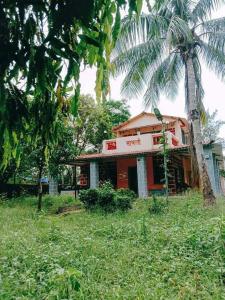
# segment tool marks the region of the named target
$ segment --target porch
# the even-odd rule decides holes
[[[107,180],[111,182],[114,188],[128,188],[134,191],[140,198],[144,198],[153,193],[164,193],[164,181],[163,158],[161,152],[157,149],[146,152],[122,153],[117,153],[109,155],[103,153],[99,154],[81,156],[76,160],[75,165],[80,166],[76,173],[79,174],[77,185],[83,188],[97,188],[100,183]],[[181,192],[191,185],[191,170],[190,155],[187,147],[183,146],[182,147],[176,148],[170,150],[168,167],[169,171],[169,194],[172,195]]]

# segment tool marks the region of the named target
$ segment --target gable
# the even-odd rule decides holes
[[[114,129],[117,130],[125,130],[130,129],[143,127],[148,126],[161,124],[162,123],[158,120],[157,119],[155,115],[150,113],[144,113],[131,119]],[[164,116],[164,121],[171,122],[175,121],[175,118],[171,117]]]

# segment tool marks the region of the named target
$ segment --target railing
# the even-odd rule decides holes
[[[116,139],[107,140],[103,141],[103,148],[102,153],[106,154],[110,154],[126,152],[147,151],[161,148],[161,146],[160,141],[162,137],[162,133],[155,133],[153,134],[141,134],[133,136],[122,137],[114,138]],[[170,132],[166,132],[167,140],[169,147],[173,148],[178,146],[182,144],[179,140],[174,134]]]

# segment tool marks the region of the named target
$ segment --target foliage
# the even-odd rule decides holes
[[[117,195],[121,196],[125,196],[129,197],[133,202],[137,197],[137,196],[135,192],[129,189],[125,188],[119,188],[121,189],[117,189]]]
[[[152,214],[159,214],[164,213],[166,209],[168,204],[167,203],[166,204],[164,199],[158,198],[153,194],[152,199],[151,203],[150,201],[149,209],[149,213]]]
[[[225,170],[220,170],[220,175],[223,177],[225,177]]]
[[[104,139],[110,139],[112,136],[112,127],[117,125],[121,122],[128,120],[130,116],[129,109],[125,101],[118,101],[110,100],[103,103],[102,104],[96,103],[94,99],[89,95],[81,95],[80,98],[77,118],[73,120],[74,136],[75,144],[77,148],[77,156],[83,152],[88,151],[101,151],[102,143]]]
[[[81,190],[79,194],[79,199],[84,205],[86,209],[94,209],[96,206],[98,202],[98,195],[99,197],[98,190],[96,189],[89,189],[87,190]]]
[[[161,94],[165,94],[167,97],[172,98],[177,94],[180,80],[184,78],[185,88],[185,102],[193,140],[191,144],[192,160],[196,159],[196,165],[198,170],[200,185],[203,195],[205,205],[214,205],[215,199],[203,155],[203,147],[201,137],[201,122],[205,123],[205,109],[202,101],[204,94],[201,77],[201,62],[203,59],[209,68],[214,70],[219,77],[223,78],[225,74],[225,18],[210,19],[212,12],[222,4],[225,0],[219,0],[205,1],[206,0],[187,1],[161,0],[154,3],[149,14],[143,14],[138,18],[124,18],[119,39],[118,39],[112,59],[116,70],[115,74],[126,74],[122,86],[122,92],[128,97],[135,97],[139,96],[145,91],[143,98],[146,105],[151,105],[154,109],[159,102]]]
[[[132,204],[131,199],[128,195],[123,195],[116,193],[115,200],[114,198],[115,205],[117,209],[123,211],[123,212],[127,211],[127,210],[132,208]]]
[[[221,120],[218,120],[217,117],[218,112],[216,109],[211,115],[209,111],[206,112],[207,116],[207,121],[205,125],[203,126],[202,131],[203,141],[206,143],[210,143],[211,141],[215,142],[220,143],[225,147],[225,141],[224,139],[219,137],[219,133],[221,128],[225,125],[225,121]]]
[[[31,300],[51,298],[76,299],[116,299],[136,299],[223,299],[224,295],[224,232],[225,228],[224,217],[220,214],[224,209],[224,200],[220,199],[215,207],[208,209],[203,209],[201,205],[201,196],[192,193],[185,196],[172,198],[167,213],[148,215],[146,201],[139,200],[134,203],[134,208],[125,214],[112,214],[104,215],[96,213],[92,214],[82,211],[62,217],[36,213],[34,207],[35,199],[23,199],[5,202],[0,204],[0,271],[1,275],[0,294],[0,299],[14,299],[24,298]],[[70,296],[57,294],[69,285],[71,276],[80,283],[80,290],[69,289]],[[64,276],[59,281],[55,278],[59,276]]]
[[[48,164],[45,163],[43,172],[43,176],[49,176],[49,174],[56,178],[68,169],[65,163],[72,161],[77,156],[86,151],[101,150],[103,140],[108,139],[112,137],[112,127],[117,125],[121,122],[125,121],[129,118],[130,114],[125,101],[116,101],[112,100],[108,101],[103,104],[97,104],[94,98],[89,95],[80,95],[78,111],[76,119],[72,114],[59,113],[56,120],[57,134],[57,139],[54,144],[54,147],[50,147],[48,154]],[[16,182],[22,182],[26,181],[37,182],[38,172],[38,168],[40,164],[42,144],[40,138],[35,143],[30,139],[24,139],[19,142],[20,152],[20,164],[17,168],[15,159],[12,159],[4,171],[1,172],[0,182],[6,182],[15,175]],[[27,135],[34,135],[32,128],[27,131]],[[2,156],[4,151],[0,152],[0,158],[2,153]]]
[[[110,123],[112,124],[112,127],[114,127],[128,120],[131,116],[131,115],[129,111],[129,107],[126,100],[109,100],[103,103],[103,104],[107,113],[108,114],[110,119]]]
[[[157,106],[160,94],[164,93],[169,97],[176,95],[179,83],[185,72],[184,71],[188,57],[191,57],[193,61],[196,80],[196,95],[200,110],[203,110],[202,101],[203,92],[201,80],[200,58],[202,58],[210,68],[214,70],[219,76],[223,77],[225,73],[224,46],[225,42],[225,34],[224,27],[225,21],[224,17],[213,20],[208,19],[212,12],[222,4],[224,0],[216,1],[218,0],[206,1],[198,0],[195,4],[190,1],[183,1],[163,0],[161,1],[156,1],[149,14],[142,14],[139,19],[126,17],[122,23],[121,33],[117,42],[115,50],[112,57],[116,70],[116,74],[124,73],[126,75],[122,85],[122,90],[128,97],[139,96],[145,89],[144,100],[147,105]],[[186,106],[189,112],[189,104],[187,101]]]
[[[85,190],[80,192],[79,197],[80,201],[84,204],[85,208],[89,210],[101,210],[105,212],[113,212],[117,210],[126,211],[132,208],[132,203],[136,197],[136,196],[132,191],[125,189],[114,190],[113,187],[110,182],[104,182],[99,188],[95,189],[91,189]]]
[[[4,0],[0,4],[0,36],[2,43],[0,51],[0,134],[0,146],[4,151],[2,164],[5,168],[11,158],[19,159],[19,140],[25,137],[25,132],[30,123],[29,117],[33,113],[32,117],[36,119],[36,130],[33,137],[34,141],[41,131],[44,146],[47,150],[46,140],[50,145],[54,137],[55,123],[58,111],[68,111],[70,105],[72,114],[76,115],[80,90],[79,75],[81,65],[97,66],[96,94],[99,99],[105,98],[109,91],[108,76],[111,67],[109,57],[120,30],[120,12],[128,3],[130,14],[140,13],[142,1],[138,0],[130,1],[111,0],[85,1],[58,0],[52,1],[45,0],[37,1],[30,0],[26,1]],[[68,84],[73,95],[69,104],[67,100]]]
[[[97,206],[105,212],[112,212],[119,208],[115,205],[117,204],[115,200],[116,193],[112,186],[110,182],[104,182],[98,189],[98,199]]]
[[[166,129],[166,125],[160,112],[158,108],[155,108],[154,111],[155,114],[157,119],[161,122],[162,127],[161,134],[162,132],[162,136],[160,139],[160,144],[162,144],[163,165],[164,175],[164,180],[166,197],[166,201],[168,201],[169,191],[168,180],[169,182],[168,175],[169,177],[168,168],[168,164],[169,160],[168,158],[169,152],[169,148],[167,138]]]

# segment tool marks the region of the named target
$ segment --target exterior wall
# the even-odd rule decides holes
[[[163,188],[163,184],[154,184],[154,180],[153,163],[153,157],[147,157],[147,176],[148,190],[158,190]]]
[[[176,121],[175,126],[175,134],[177,138],[178,138],[181,143],[182,143],[182,131],[180,125],[178,121]]]
[[[153,147],[152,142],[152,135],[150,134],[147,134],[143,135],[139,135],[126,137],[122,137],[115,139],[103,142],[103,148],[102,153],[110,153],[127,152],[147,150],[151,149]],[[110,151],[107,148],[107,143],[111,143],[112,146]]]
[[[144,126],[160,124],[162,123],[153,115],[149,116],[150,115],[144,115],[139,118],[129,123],[121,128],[122,130],[126,130],[132,128],[144,127]],[[174,120],[173,118],[165,117],[164,116],[164,120],[169,122],[173,122]]]
[[[128,167],[133,167],[137,165],[137,161],[136,158],[122,158],[117,160],[117,188],[128,188]],[[158,190],[163,188],[163,184],[154,184],[153,165],[153,161],[152,157],[147,157],[146,161],[147,169],[147,186],[148,190]]]
[[[193,185],[192,184],[191,179],[190,175],[191,177],[191,162],[190,158],[183,158],[183,163],[184,173],[184,177],[185,183],[189,186]]]
[[[117,188],[128,188],[128,167],[132,167],[136,166],[136,158],[122,158],[117,160]]]
[[[212,150],[211,144],[210,146],[208,146],[204,147],[204,151],[205,159],[208,171],[209,176],[212,186],[212,188],[215,194],[218,194],[218,187],[217,189],[218,180],[216,168],[216,166],[213,155]]]
[[[103,141],[103,148],[102,153],[104,154],[108,154],[121,153],[128,152],[126,153],[137,151],[147,151],[153,149],[158,149],[160,148],[160,144],[154,144],[154,138],[160,137],[163,135],[160,133],[156,133],[154,134],[140,134],[133,136],[121,137],[109,140],[107,140]],[[181,140],[180,140],[170,132],[165,133],[167,134],[168,144],[170,148],[181,145]]]

